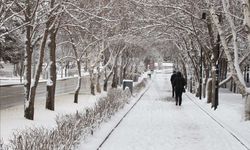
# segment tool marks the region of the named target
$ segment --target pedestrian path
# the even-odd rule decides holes
[[[169,81],[170,74],[155,74],[150,88],[136,105],[117,127],[100,149],[103,150],[177,150],[220,150],[224,149],[229,150],[246,150],[247,148],[244,144],[221,126],[206,113],[187,96],[184,93],[182,106],[176,106],[175,103],[168,98],[171,94],[171,87]]]

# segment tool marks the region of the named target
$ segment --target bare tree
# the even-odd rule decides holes
[[[34,118],[34,106],[36,90],[42,69],[43,62],[47,40],[47,39],[49,35],[49,31],[50,27],[54,24],[54,20],[51,16],[52,13],[54,13],[55,9],[53,8],[46,12],[43,11],[44,15],[43,13],[42,15],[37,11],[43,7],[47,8],[47,3],[40,2],[39,0],[38,1],[34,1],[26,0],[23,4],[19,4],[19,7],[25,9],[24,14],[24,19],[27,24],[25,27],[26,34],[25,51],[25,81],[24,85],[25,91],[25,112],[24,116],[28,119],[33,120]],[[39,45],[39,58],[35,74],[34,79],[32,79],[31,74],[32,74],[31,70],[32,66],[32,56],[34,49],[37,46],[35,45]],[[42,20],[45,19],[44,23],[38,22]],[[44,4],[43,6],[39,4]]]
[[[61,18],[63,11],[61,7],[61,3],[60,3],[55,0],[51,0],[50,5],[50,9],[54,9],[55,10],[53,14],[51,14],[50,19],[51,17],[50,21],[54,23],[50,25],[49,32],[49,41],[48,45],[49,53],[49,63],[47,85],[46,104],[46,108],[50,110],[54,110],[55,108],[55,93],[57,76],[56,59],[56,54],[57,44],[56,40],[57,34],[61,24]]]
[[[222,0],[223,9],[225,13],[226,17],[226,21],[227,20],[230,27],[230,31],[232,35],[232,42],[229,43],[226,40],[225,31],[222,27],[222,25],[220,21],[219,22],[219,18],[216,14],[213,3],[212,3],[208,1],[206,2],[210,4],[210,8],[209,10],[217,30],[218,30],[221,40],[222,45],[228,61],[230,70],[232,74],[232,76],[239,89],[241,94],[244,96],[246,103],[245,112],[246,120],[250,120],[249,109],[250,111],[249,105],[249,101],[250,101],[248,96],[249,94],[248,89],[246,86],[240,67],[239,51],[238,42],[238,35],[237,30],[235,24],[237,22],[235,22],[230,14],[229,9],[230,3],[227,1]],[[233,47],[233,51],[230,50],[229,45],[232,43]],[[232,57],[231,53],[233,53],[235,57]],[[249,53],[246,53],[248,57]],[[247,56],[242,56],[244,58]],[[246,6],[248,6],[247,3]],[[243,14],[246,15],[248,14]]]

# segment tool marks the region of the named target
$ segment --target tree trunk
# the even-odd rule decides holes
[[[94,81],[91,81],[91,85],[90,86],[91,90],[91,94],[94,95],[95,95],[95,86],[93,82]]]
[[[221,67],[220,66],[221,70],[220,68],[221,72],[220,74],[221,76],[220,81],[222,81],[226,79],[227,77],[227,62],[225,58],[222,58],[220,62],[222,63],[220,63]],[[222,87],[226,88],[226,84],[225,83]]]
[[[106,73],[106,68],[105,70],[105,76],[103,88],[104,91],[107,91],[108,86],[108,82],[113,72],[112,70],[107,76]]]
[[[56,84],[51,81],[49,81],[47,82],[46,93],[47,91],[46,98],[46,109],[48,109],[54,111],[54,101],[55,89],[53,85],[54,84]],[[52,82],[53,83],[48,83],[48,82]],[[48,80],[50,80],[49,78]]]
[[[86,60],[84,64],[84,71],[87,72],[88,70],[88,60],[86,58]],[[88,53],[86,51],[85,56],[87,58],[88,57]]]
[[[26,26],[26,35],[25,50],[25,54],[24,71],[24,92],[25,90],[24,97],[26,102],[29,101],[30,90],[31,82],[32,62],[32,52],[31,38],[32,26],[28,26],[30,25]],[[29,1],[26,3],[28,3],[27,10],[25,11],[29,12],[30,6]],[[30,111],[25,111],[25,115],[23,115],[29,117],[32,115],[30,114],[26,114]],[[27,18],[26,22],[30,22],[29,18],[27,16],[26,20]],[[28,108],[26,109],[30,109],[32,108]]]
[[[122,85],[124,77],[123,79],[123,64],[122,62],[119,70],[119,74],[120,78],[119,77],[120,81],[119,79],[119,84]]]
[[[205,78],[205,80],[203,84],[202,85],[203,88],[202,89],[203,98],[207,97],[206,96],[206,90],[207,82],[207,78]]]
[[[232,93],[233,89],[233,78],[230,83],[230,89],[229,89]]]
[[[78,74],[78,83],[75,91],[74,98],[74,103],[78,103],[78,98],[81,87],[81,62],[78,58],[77,62]],[[77,59],[78,55],[75,47],[73,45],[73,47],[75,51],[75,55]]]
[[[203,98],[205,98],[207,94],[206,95],[207,90],[208,89],[206,89],[209,77],[210,70],[209,69],[209,65],[204,57],[203,65],[204,67],[203,66],[205,73],[205,80],[203,86],[204,87],[203,90]]]
[[[17,74],[17,64],[13,64],[13,74],[16,78]]]
[[[99,93],[101,93],[100,78],[101,78],[100,70],[100,68],[98,65],[97,70],[97,78],[96,91]]]
[[[63,66],[61,63],[60,68],[61,72],[60,70],[61,74],[61,78],[63,78],[63,71],[64,73],[63,69],[64,71]]]
[[[69,67],[70,69],[69,61],[67,61],[65,62],[64,71],[64,77],[68,77],[69,75]]]
[[[233,92],[236,93],[236,91],[237,87],[235,82],[232,83],[234,83],[233,86]]]
[[[42,72],[42,66],[44,57],[44,53],[47,41],[48,33],[49,28],[52,22],[51,23],[49,19],[46,23],[46,26],[44,30],[42,39],[41,41],[39,51],[40,49],[39,55],[39,59],[37,63],[38,66],[37,67],[34,80],[31,86],[31,78],[32,52],[32,42],[31,40],[33,36],[32,31],[33,29],[32,25],[27,25],[26,28],[26,44],[25,42],[26,48],[26,54],[25,58],[26,62],[25,64],[26,72],[25,70],[26,79],[25,86],[24,84],[25,90],[25,103],[24,116],[25,118],[33,120],[34,118],[34,104],[36,91],[36,87],[37,87],[41,72]],[[30,0],[26,0],[25,21],[31,23],[33,18],[31,18],[31,10],[32,8]]]
[[[114,69],[113,73],[113,77],[111,87],[113,88],[117,88],[117,66],[115,66]]]
[[[125,64],[125,59],[124,61],[125,58],[121,56],[121,63],[119,71],[120,81],[119,80],[120,83],[118,84],[122,85],[124,78],[123,71],[123,67]]]
[[[36,54],[37,56],[36,51],[33,51],[32,56],[33,54],[32,59],[33,59],[32,62],[32,78],[35,78],[36,68]]]
[[[31,25],[27,25],[26,28],[26,34],[25,51],[25,58],[24,69],[25,67],[24,74],[24,88],[25,94],[24,92],[25,103],[24,118],[25,116],[28,120],[29,119],[33,120],[33,116],[34,108],[33,103],[29,100],[30,94],[31,79],[32,67],[32,51],[33,53],[31,41],[32,29],[33,29]],[[31,14],[31,5],[29,0],[27,0],[25,1],[27,6],[25,11],[27,16],[25,16],[25,22],[31,22],[31,18],[29,17]]]
[[[107,91],[108,79],[107,80],[108,76],[107,78],[107,72],[105,67],[104,74],[104,78],[105,76],[103,87],[103,91]]]
[[[81,62],[79,61],[77,61],[78,74],[78,78],[77,87],[75,91],[74,99],[74,103],[78,103],[78,97],[81,87],[82,82],[81,71]]]
[[[48,23],[50,26],[51,24],[52,26],[51,29],[49,31],[50,37],[50,41],[48,45],[49,49],[49,54],[50,59],[49,68],[49,74],[48,81],[52,83],[51,84],[47,82],[47,91],[46,104],[46,108],[50,110],[54,110],[55,108],[55,98],[56,82],[57,78],[56,61],[56,39],[58,28],[57,26],[57,29],[54,23],[53,26],[52,24],[52,23],[56,18],[56,16],[54,14],[50,19]],[[55,4],[55,0],[51,0],[50,3],[50,8],[53,9]]]
[[[199,97],[200,93],[200,89],[201,91],[199,84],[198,86],[196,85],[200,83],[196,82],[195,83],[196,91],[194,92],[196,92],[195,96],[198,97]]]
[[[93,69],[90,69],[89,73],[90,71],[90,86],[91,94],[94,95],[95,95],[95,89],[94,78],[94,74]]]
[[[191,56],[190,52],[187,52],[188,56],[191,61],[193,68],[194,66],[194,70],[195,74],[194,72],[195,80],[196,78],[198,82],[199,81],[199,77],[200,79],[199,74],[199,70],[200,70],[196,64],[198,64],[194,61],[195,59]]]
[[[123,70],[123,79],[126,79],[127,77],[127,73],[126,75],[128,63],[126,63],[125,67],[124,65],[122,72]]]
[[[181,59],[182,69],[183,73],[183,77],[187,80],[187,75],[186,66],[184,61],[181,57],[180,61]]]
[[[35,98],[36,88],[34,85],[32,88],[31,86],[29,98],[26,102],[25,105],[25,111],[24,115],[26,119],[33,120],[34,120],[34,104]]]
[[[133,76],[133,80],[134,82],[138,82],[138,64],[136,64],[135,69]]]
[[[216,83],[216,79],[215,66],[213,66],[212,69],[212,104],[215,99],[215,89]]]
[[[29,96],[25,103],[25,118],[32,120],[34,119],[34,105],[36,90],[40,76],[40,75],[42,71],[42,67],[44,56],[44,51],[46,46],[48,34],[48,28],[46,28],[44,32],[42,41],[40,49],[39,59],[38,64],[34,81],[34,83],[33,83],[28,96]],[[31,71],[30,74],[31,76]]]
[[[49,54],[50,59],[49,68],[48,68],[49,70],[47,86],[46,103],[46,108],[50,110],[54,110],[55,108],[55,98],[56,82],[57,78],[56,67],[56,33],[53,29],[50,33],[50,43],[48,44],[49,50]]]
[[[23,80],[22,80],[23,79],[23,75],[24,75],[24,61],[23,61],[23,56],[22,56],[22,60],[19,62],[19,72],[18,73],[19,73],[19,77],[20,77],[20,83],[22,83]],[[22,54],[23,55],[23,54]]]
[[[248,0],[244,0],[243,9],[244,7],[244,20],[245,18],[244,22],[245,26],[247,29],[248,45],[249,47],[250,43],[250,31],[249,33],[250,25],[250,1]],[[245,112],[245,118],[246,120],[250,120],[250,97],[248,92],[246,97]]]
[[[104,80],[104,84],[103,89],[105,91],[107,91],[108,81],[109,80]]]
[[[207,91],[207,103],[211,103],[212,101],[212,78],[210,78],[209,80],[208,78],[207,85],[207,89],[206,87]]]
[[[244,97],[245,99],[245,120],[250,120],[250,98],[249,94]]]
[[[133,80],[133,71],[134,73],[133,69],[134,71],[134,67],[135,66],[131,65],[129,78],[131,80]]]

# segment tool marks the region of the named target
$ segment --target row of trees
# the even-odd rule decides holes
[[[1,0],[0,19],[0,40],[23,39],[14,41],[19,44],[12,45],[11,50],[20,49],[24,49],[25,71],[26,106],[25,117],[33,120],[34,104],[34,97],[36,88],[42,68],[43,60],[47,60],[49,76],[47,87],[48,94],[47,101],[47,108],[54,110],[54,95],[56,76],[56,63],[66,64],[70,61],[75,63],[78,69],[79,82],[74,101],[77,102],[77,94],[79,93],[81,80],[81,70],[83,67],[88,70],[91,80],[91,91],[93,95],[95,87],[93,73],[97,72],[98,82],[100,79],[100,72],[104,72],[104,90],[106,90],[108,80],[112,77],[112,87],[116,88],[123,78],[130,76],[132,78],[129,73],[138,71],[138,66],[147,56],[162,57],[167,60],[171,60],[179,64],[186,78],[191,74],[197,86],[196,92],[202,91],[206,85],[211,85],[212,92],[207,92],[208,96],[208,102],[212,102],[212,107],[217,108],[218,87],[229,81],[234,81],[246,102],[245,116],[248,121],[250,118],[250,99],[249,95],[250,91],[246,85],[242,73],[244,66],[249,63],[250,25],[250,20],[249,15],[250,5],[248,0],[170,0],[166,1],[158,0],[151,1],[147,0],[48,0],[25,0],[21,1],[11,0]],[[36,71],[32,78],[32,62],[37,62]],[[0,46],[9,47],[7,42]],[[100,87],[96,87],[97,91],[100,91]],[[199,86],[202,82],[205,86]],[[207,93],[203,90],[204,95]]]
[[[148,22],[144,27],[144,34],[155,36],[156,39],[164,39],[163,41],[169,41],[168,47],[172,53],[176,62],[180,64],[185,76],[192,74],[196,83],[197,93],[202,90],[202,86],[199,86],[199,83],[204,83],[205,88],[207,84],[211,84],[211,88],[212,92],[207,93],[208,102],[212,102],[212,107],[217,108],[218,102],[218,86],[221,86],[229,81],[233,80],[246,103],[245,106],[245,116],[246,120],[250,120],[250,96],[249,98],[250,89],[247,87],[242,73],[244,68],[249,63],[250,31],[249,33],[250,21],[249,15],[250,9],[250,4],[248,0],[182,0],[174,1],[176,0],[162,1],[158,0],[154,1],[142,0],[131,0],[147,12],[144,19]]]
[[[91,93],[95,95],[95,90],[101,92],[100,82],[101,78],[101,74],[104,74],[104,85],[103,90],[107,91],[108,81],[112,81],[111,88],[115,88],[122,83],[123,78],[129,78],[133,79],[138,74],[138,66],[143,62],[145,50],[142,45],[135,44],[141,39],[129,33],[129,29],[132,25],[131,4],[127,4],[125,1],[115,0],[75,0],[71,1],[65,0],[25,0],[21,1],[13,0],[1,0],[0,19],[1,59],[15,63],[24,62],[25,111],[24,116],[28,119],[34,120],[34,106],[36,90],[43,68],[44,63],[48,64],[47,69],[48,77],[47,81],[46,108],[50,110],[55,110],[55,91],[57,75],[57,64],[67,64],[71,62],[77,65],[78,84],[75,91],[74,102],[78,103],[78,95],[81,87],[82,71],[83,66],[89,72],[91,84]],[[8,54],[20,57],[14,61],[14,57]],[[9,57],[7,60],[5,56]]]

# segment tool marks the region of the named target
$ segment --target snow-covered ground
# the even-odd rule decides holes
[[[120,119],[126,111],[121,112],[111,119],[113,120],[106,123],[97,131],[96,131],[92,137],[81,143],[79,150],[83,149],[94,150],[99,147],[111,130],[115,128],[108,138],[99,149],[106,150],[188,150],[223,150],[244,150],[250,148],[250,122],[245,122],[242,117],[243,109],[243,104],[240,95],[231,93],[225,90],[221,91],[223,92],[220,96],[221,101],[218,110],[215,111],[210,109],[210,105],[206,104],[205,100],[199,100],[189,93],[183,94],[183,103],[180,107],[175,105],[174,101],[170,98],[171,94],[170,84],[169,82],[170,74],[161,74],[155,74],[152,79],[152,83],[149,89],[141,99],[120,123],[116,128],[115,127],[120,120]]]
[[[31,121],[24,118],[24,106],[16,106],[6,109],[1,110],[0,117],[0,134],[2,139],[6,142],[7,142],[10,137],[11,137],[13,132],[17,129],[23,129],[33,127],[43,126],[44,127],[51,128],[55,126],[56,124],[55,119],[57,115],[63,114],[74,113],[77,111],[83,111],[84,108],[93,106],[100,95],[95,96],[89,95],[84,94],[84,95],[79,94],[79,100],[78,104],[73,103],[74,94],[64,94],[66,95],[61,95],[56,97],[55,107],[55,111],[52,111],[45,109],[45,101],[36,101],[35,104],[35,108],[34,121]]]
[[[224,149],[229,150],[241,150],[250,149],[250,122],[243,120],[244,103],[239,94],[233,94],[224,89],[221,90],[219,107],[216,111],[212,110],[205,100],[200,100],[189,93],[183,94],[183,102],[182,106],[175,106],[174,101],[170,98],[171,92],[169,79],[170,77],[169,71],[155,71],[148,88],[143,91],[144,95],[139,100],[141,93],[137,97],[133,97],[131,103],[127,105],[124,109],[119,112],[108,121],[104,123],[95,131],[93,135],[83,140],[78,147],[79,150],[85,149],[90,150],[96,150],[101,144],[111,131],[113,131],[100,148],[103,150],[176,150],[220,150]],[[55,118],[57,114],[75,112],[84,108],[93,106],[98,97],[87,95],[80,95],[78,104],[73,104],[73,94],[65,94],[67,95],[57,96],[56,107],[56,111],[54,112],[44,109],[44,102],[36,103],[35,116],[35,121],[30,121],[23,118],[23,107],[19,106],[6,109],[1,111],[1,136],[6,142],[15,129],[22,129],[26,127],[39,126],[44,126],[50,128],[55,125]],[[121,118],[127,113],[127,114],[122,120]],[[133,109],[129,110],[134,105]],[[138,103],[135,102],[139,99]]]

